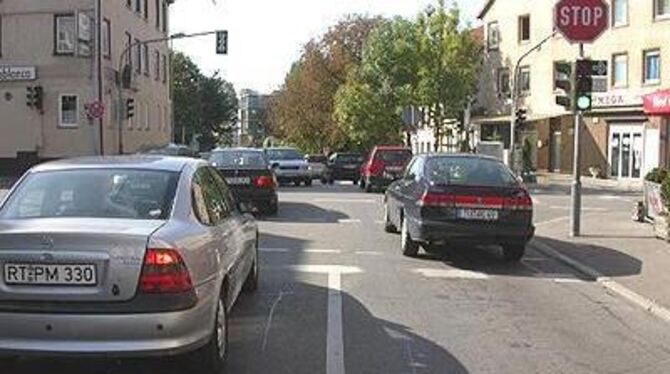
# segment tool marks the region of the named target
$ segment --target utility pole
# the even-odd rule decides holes
[[[581,233],[581,216],[582,194],[581,171],[581,137],[583,117],[583,112],[575,103],[574,129],[573,181],[571,191],[571,206],[570,235],[573,237],[578,237]],[[584,44],[580,42],[579,47],[579,60],[584,59],[585,55]]]

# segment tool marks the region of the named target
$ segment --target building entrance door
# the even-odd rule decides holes
[[[616,179],[640,179],[642,174],[644,151],[643,126],[637,125],[611,125],[609,133],[609,155],[610,177]]]
[[[551,136],[550,151],[550,171],[555,172],[560,172],[561,166],[561,155],[562,131],[554,131]]]

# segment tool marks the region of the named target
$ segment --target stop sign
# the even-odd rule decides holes
[[[609,26],[609,7],[605,0],[560,0],[556,5],[554,11],[554,22],[555,28],[561,32],[566,39],[574,43],[588,43],[592,42],[600,36]]]

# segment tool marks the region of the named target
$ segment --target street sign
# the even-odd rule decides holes
[[[607,77],[597,77],[597,76],[592,78],[592,92],[601,93],[608,92],[608,81]]]
[[[98,101],[93,101],[86,106],[87,113],[90,118],[95,119],[99,119],[103,117],[105,112],[105,108],[104,104]]]
[[[563,34],[566,39],[573,43],[591,43],[601,35],[609,26],[609,6],[605,0],[560,0],[556,5],[554,9],[554,27]]]
[[[577,66],[577,75],[586,75],[594,77],[602,77],[608,75],[608,61],[604,60],[580,60]]]

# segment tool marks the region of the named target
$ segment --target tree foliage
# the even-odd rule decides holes
[[[272,135],[280,137],[308,152],[319,152],[326,148],[342,148],[350,141],[348,136],[333,118],[334,99],[338,90],[346,81],[349,70],[358,65],[362,58],[364,42],[370,32],[380,20],[376,18],[370,18],[359,16],[350,16],[331,28],[323,37],[311,41],[305,45],[301,58],[295,63],[286,78],[283,87],[275,94],[270,106]]]
[[[173,58],[173,69],[174,91],[173,95],[176,136],[178,141],[185,139],[187,144],[196,134],[202,150],[209,150],[218,145],[232,142],[231,136],[234,123],[237,118],[238,102],[233,85],[220,77],[218,71],[210,76],[204,76],[190,58],[180,53],[174,53]]]

